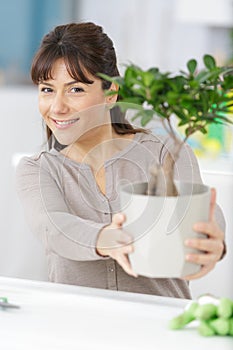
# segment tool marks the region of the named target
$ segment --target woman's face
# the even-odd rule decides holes
[[[105,132],[103,127],[110,123],[110,114],[106,104],[110,102],[108,97],[106,97],[103,90],[101,81],[92,76],[87,76],[94,82],[91,84],[87,84],[76,81],[68,74],[65,63],[63,59],[59,59],[55,63],[52,70],[52,79],[44,81],[39,84],[39,110],[46,124],[52,131],[56,138],[61,144],[68,145],[72,143],[81,141],[92,136],[98,131],[98,133]]]

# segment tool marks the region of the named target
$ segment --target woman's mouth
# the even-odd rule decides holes
[[[62,129],[67,128],[77,122],[80,118],[78,118],[67,120],[58,120],[51,118],[54,123],[58,129]]]

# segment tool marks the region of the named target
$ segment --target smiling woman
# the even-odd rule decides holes
[[[183,279],[165,278],[161,279],[136,276],[130,264],[128,257],[134,250],[133,238],[122,228],[126,219],[121,210],[119,191],[121,184],[141,181],[148,182],[150,165],[155,162],[162,162],[167,151],[171,146],[170,141],[153,135],[144,129],[133,127],[118,108],[112,105],[118,98],[116,94],[105,94],[105,90],[118,90],[118,85],[101,80],[99,73],[111,76],[119,76],[115,52],[112,41],[103,31],[101,27],[92,23],[73,23],[59,26],[45,36],[32,64],[31,75],[39,90],[39,109],[47,128],[48,150],[31,157],[24,157],[17,168],[17,187],[31,230],[39,236],[47,253],[49,281],[93,287],[175,297],[190,298],[188,283]],[[177,163],[177,177],[187,182],[191,175],[194,182],[202,183],[197,162],[191,150],[187,146]],[[205,239],[206,247],[213,259],[211,267],[216,263],[214,248],[210,248],[212,241]],[[219,237],[218,246],[222,243]]]
[[[104,73],[113,76],[118,76],[119,72],[116,63],[116,56],[112,41],[102,30],[102,28],[91,23],[79,23],[78,26],[74,23],[58,26],[51,32],[45,36],[41,46],[34,58],[32,63],[31,74],[33,82],[41,87],[41,92],[51,94],[56,89],[55,83],[60,84],[60,91],[57,93],[61,93],[61,77],[64,72],[66,76],[66,80],[63,87],[64,97],[70,98],[69,101],[73,111],[76,109],[88,108],[88,106],[107,102],[103,90],[111,88],[116,90],[116,86],[97,77],[97,73]],[[117,109],[111,110],[111,117],[112,125],[115,131],[120,134],[133,134],[137,132],[126,120],[123,114]],[[72,107],[74,103],[73,96],[80,96],[80,108],[75,101],[75,107]],[[50,148],[52,144],[50,137],[52,134],[51,130],[47,125],[47,132]],[[62,104],[61,94],[52,94],[58,98],[58,103]],[[89,95],[100,91],[100,96],[94,97]],[[59,75],[59,71],[61,76],[54,80],[54,74]],[[111,100],[115,101],[115,97],[108,98],[109,102]],[[53,102],[57,102],[53,96]],[[95,39],[96,44],[92,45]],[[66,108],[64,104],[61,108]]]
[[[109,124],[110,120],[109,115],[109,110],[105,108],[104,114],[104,105],[117,99],[114,97],[106,97],[102,88],[101,80],[94,77],[90,77],[91,84],[73,80],[67,70],[64,59],[58,59],[54,64],[51,73],[53,78],[39,83],[39,109],[48,127],[52,132],[58,142],[63,145],[70,145],[77,141],[80,143],[83,137],[87,137],[86,133],[91,133],[96,132],[96,128],[99,126],[99,132],[105,132],[105,128],[100,127],[104,125]],[[98,107],[94,116],[92,108],[92,115],[88,117],[88,109],[94,106]],[[112,85],[112,89],[115,87]]]

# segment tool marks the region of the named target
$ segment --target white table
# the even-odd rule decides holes
[[[4,350],[74,350],[94,350],[98,349],[105,350],[146,349],[144,350],[157,349],[202,350],[206,349],[217,350],[232,349],[233,342],[232,338],[222,337],[205,338],[200,336],[195,328],[191,327],[181,331],[172,331],[168,329],[168,321],[174,316],[181,312],[188,301],[177,299],[103,290],[33,281],[0,277],[0,296],[6,296],[10,302],[20,305],[20,309],[0,310],[0,348]]]

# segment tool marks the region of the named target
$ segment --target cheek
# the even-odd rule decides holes
[[[100,103],[98,104],[93,105],[90,107],[85,109],[78,113],[80,120],[78,124],[79,129],[85,132],[91,131],[96,128],[108,125],[111,121],[110,113],[108,108],[107,108],[106,104]]]
[[[43,117],[44,118],[46,117],[46,113],[47,113],[49,106],[48,108],[48,104],[44,101],[45,100],[39,99],[38,104],[38,106],[40,113]]]
[[[86,105],[89,107],[95,106],[101,104],[105,104],[106,100],[106,98],[103,92],[101,91],[102,92],[96,91],[98,92],[94,93],[90,96],[88,96],[88,99],[86,101]]]
[[[38,108],[43,121],[52,131],[53,133],[54,131],[54,126],[51,122],[51,120],[47,117],[48,113],[48,105],[42,101],[40,99],[38,103]]]
[[[38,107],[41,114],[43,114],[44,108],[44,104],[42,100],[40,98],[38,101]]]

